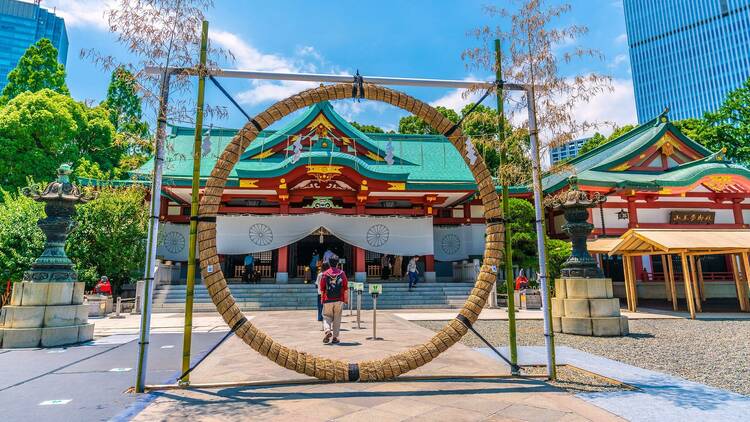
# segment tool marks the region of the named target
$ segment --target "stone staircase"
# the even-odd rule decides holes
[[[383,283],[383,292],[378,298],[378,309],[437,309],[458,308],[462,306],[473,286],[471,283],[452,283],[421,283],[414,291],[408,292],[408,283]],[[315,289],[311,284],[229,284],[230,290],[241,309],[246,311],[257,310],[278,310],[315,309],[317,297]],[[184,312],[186,285],[160,285],[155,289],[153,312]],[[205,286],[197,285],[195,289],[194,310],[199,312],[216,311]],[[365,285],[365,291],[362,297],[362,309],[372,309],[372,298]]]

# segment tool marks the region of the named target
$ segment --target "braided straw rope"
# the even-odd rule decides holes
[[[472,165],[465,159],[477,182],[483,205],[485,218],[493,223],[486,226],[486,247],[482,266],[474,287],[458,315],[426,343],[383,359],[353,363],[319,357],[281,345],[246,319],[231,294],[224,275],[220,268],[216,245],[216,216],[228,176],[245,150],[263,128],[297,110],[322,101],[345,99],[353,97],[351,84],[335,84],[307,90],[278,102],[260,114],[238,132],[217,161],[206,184],[200,203],[198,235],[200,262],[205,283],[213,302],[227,324],[235,329],[235,334],[253,349],[281,366],[299,373],[329,381],[379,381],[393,378],[426,364],[457,342],[477,319],[493,287],[503,248],[503,225],[495,223],[503,216],[493,180],[481,157]],[[364,84],[364,98],[394,105],[420,117],[440,133],[445,133],[453,124],[432,107],[401,92],[371,84]],[[448,137],[462,155],[466,156],[466,138],[458,128]],[[206,271],[212,265],[213,272]]]

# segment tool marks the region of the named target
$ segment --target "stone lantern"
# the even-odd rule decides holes
[[[570,176],[569,181],[570,189],[552,201],[553,208],[562,210],[566,221],[561,228],[571,239],[572,247],[571,256],[562,264],[561,278],[555,281],[555,296],[552,300],[553,331],[572,334],[602,336],[611,336],[628,335],[628,317],[621,316],[619,300],[613,296],[612,280],[604,276],[596,261],[589,253],[587,247],[587,239],[594,227],[588,220],[589,210],[606,201],[606,197],[596,194],[592,198],[585,192],[579,190],[576,176]]]
[[[72,226],[72,218],[75,213],[75,205],[87,201],[77,187],[70,182],[71,167],[64,163],[59,167],[57,180],[48,184],[42,192],[36,187],[24,188],[24,194],[45,205],[46,217],[37,223],[46,236],[44,250],[24,275],[23,280],[13,284],[10,305],[3,307],[0,316],[0,344],[5,348],[52,347],[88,341],[93,338],[94,325],[88,322],[88,305],[84,304],[84,283],[79,281],[72,262],[65,253],[65,242]]]

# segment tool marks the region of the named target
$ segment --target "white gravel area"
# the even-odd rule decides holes
[[[750,320],[696,320],[680,319],[662,320],[630,320],[630,335],[625,337],[590,337],[555,333],[556,344],[569,346],[587,352],[643,368],[662,372],[712,386],[750,396]],[[503,346],[508,344],[508,321],[478,321],[474,327],[494,345]],[[517,337],[519,345],[539,346],[544,344],[542,321],[517,321]],[[413,321],[436,332],[445,325],[445,321]],[[473,347],[485,346],[474,334],[468,333],[461,342]]]

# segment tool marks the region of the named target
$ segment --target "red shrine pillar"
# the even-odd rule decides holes
[[[359,282],[364,282],[366,279],[367,272],[366,274],[365,250],[361,248],[354,246],[355,258],[355,263],[354,270],[355,272],[354,277],[354,281]]]
[[[628,205],[628,228],[638,228],[638,221],[637,210],[635,202],[637,200],[633,197],[627,197]]]
[[[276,282],[286,284],[284,283],[288,283],[289,276],[288,271],[288,246],[283,246],[278,249],[277,263]]]
[[[434,259],[434,255],[424,255],[425,265],[425,282],[435,282],[436,280],[435,266]]]

